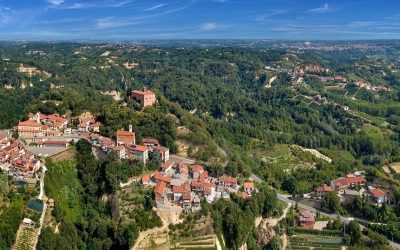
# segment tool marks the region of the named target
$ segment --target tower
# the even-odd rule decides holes
[[[132,125],[130,123],[129,128],[129,132],[132,132]]]

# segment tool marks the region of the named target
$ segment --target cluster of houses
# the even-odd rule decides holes
[[[57,114],[46,115],[39,112],[35,114],[29,113],[27,121],[20,121],[14,130],[17,131],[19,136],[23,138],[26,137],[36,137],[57,136],[61,136],[69,123],[69,120]]]
[[[0,167],[2,170],[7,172],[11,175],[17,180],[19,180],[29,184],[35,185],[36,183],[35,172],[43,165],[43,161],[35,157],[33,153],[25,149],[24,145],[20,143],[14,138],[6,135],[0,132]]]
[[[352,83],[352,84],[357,87],[367,89],[365,90],[376,91],[381,91],[388,92],[393,91],[389,88],[384,86],[375,86],[365,82],[361,81],[356,81]]]
[[[141,180],[144,185],[151,185],[155,186],[154,193],[156,202],[158,206],[169,207],[177,207],[186,210],[196,210],[200,208],[200,199],[203,198],[210,203],[221,198],[229,198],[231,193],[236,193],[245,198],[250,197],[255,190],[254,182],[246,182],[239,186],[237,178],[227,176],[211,177],[202,165],[193,165],[189,166],[183,163],[176,163],[168,161],[161,165],[161,171],[156,172],[151,175],[144,175]]]
[[[330,185],[324,185],[316,188],[314,193],[316,197],[320,199],[324,197],[327,192],[336,192],[339,196],[342,202],[350,202],[355,196],[364,197],[368,197],[374,204],[379,205],[389,202],[388,193],[379,188],[372,186],[367,186],[367,182],[363,175],[359,172],[355,172],[346,175],[346,176],[331,180]]]
[[[145,165],[149,161],[150,157],[150,151],[158,158],[162,164],[169,164],[169,150],[167,147],[161,146],[158,140],[154,138],[143,138],[143,145],[136,144],[136,134],[132,130],[131,124],[128,131],[122,130],[118,130],[116,134],[116,141],[106,137],[100,135],[96,133],[90,133],[87,137],[88,141],[102,150],[107,154],[112,152],[116,152],[120,159],[130,159],[135,158],[139,162]]]

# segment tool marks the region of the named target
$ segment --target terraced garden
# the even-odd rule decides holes
[[[190,239],[184,240],[181,241],[176,243],[172,248],[173,249],[187,250],[191,249],[202,250],[216,250],[216,239],[215,235],[205,235],[207,236],[202,236]]]
[[[308,249],[319,250],[340,250],[342,247],[342,239],[338,237],[317,236],[309,235],[294,235],[289,237],[289,248],[287,249],[296,250],[304,250]]]

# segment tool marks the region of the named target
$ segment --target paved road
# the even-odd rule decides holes
[[[346,217],[335,214],[330,214],[310,206],[300,203],[297,202],[298,207],[314,212],[318,212],[322,215],[326,216],[333,219],[339,219],[344,223],[348,223],[353,220],[355,220],[361,223],[367,224],[371,222],[358,218]],[[277,198],[280,200],[289,204],[295,205],[296,201],[289,199],[290,196],[288,195],[277,193]],[[388,244],[392,247],[398,249],[400,249],[400,244],[397,243],[392,241],[388,240]],[[263,180],[254,174],[249,175],[252,177],[254,181],[258,183],[262,183],[264,181]],[[361,230],[365,228],[365,226],[361,224],[360,225]]]

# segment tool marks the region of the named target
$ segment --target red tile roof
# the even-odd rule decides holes
[[[204,171],[204,167],[200,165],[195,165],[191,166],[191,169],[194,170],[200,171]]]
[[[170,183],[172,179],[167,177],[164,177],[162,173],[158,172],[157,172],[155,173],[154,173],[153,177],[157,180],[168,183]]]
[[[157,184],[154,191],[155,193],[161,195],[165,193],[166,189],[166,183],[161,181],[162,182],[157,183]]]
[[[317,192],[329,192],[334,191],[333,188],[327,185],[323,185],[323,186],[318,187],[314,190]]]
[[[235,184],[237,183],[237,179],[232,177],[225,176],[221,176],[217,179],[219,179],[219,181],[227,183],[235,183]]]
[[[205,171],[201,173],[199,177],[199,182],[205,183],[209,176],[208,177],[208,173],[209,172]]]
[[[349,177],[339,178],[332,181],[335,185],[336,186],[343,186],[351,184],[362,183],[366,183],[366,179],[364,177],[360,176],[353,176]]]
[[[179,193],[190,192],[191,190],[191,189],[189,185],[184,185],[182,186],[173,186],[172,191],[174,193]]]
[[[141,179],[142,183],[148,183],[150,180],[150,175],[144,175]]]
[[[254,183],[252,182],[245,182],[243,185],[244,188],[254,188]]]
[[[135,134],[136,133],[122,130],[118,130],[117,132],[117,136],[134,136]]]
[[[374,188],[376,189],[371,189],[369,192],[376,198],[382,197],[386,195],[386,193],[380,189],[378,188]]]
[[[22,121],[18,123],[18,126],[24,126],[34,127],[38,127],[42,126],[38,123],[34,121],[26,120],[28,121]]]
[[[299,213],[299,220],[304,222],[305,221],[309,222],[313,222],[315,221],[315,217],[314,213],[311,212],[307,210],[305,210]]]
[[[135,151],[144,152],[148,150],[149,149],[145,146],[141,145],[135,145],[134,151],[135,149]]]
[[[174,162],[170,160],[169,160],[166,162],[161,164],[161,168],[164,170],[168,169],[170,167],[174,164]]]
[[[141,95],[155,95],[154,92],[153,92],[149,90],[142,91],[138,90],[134,90],[130,93]]]

